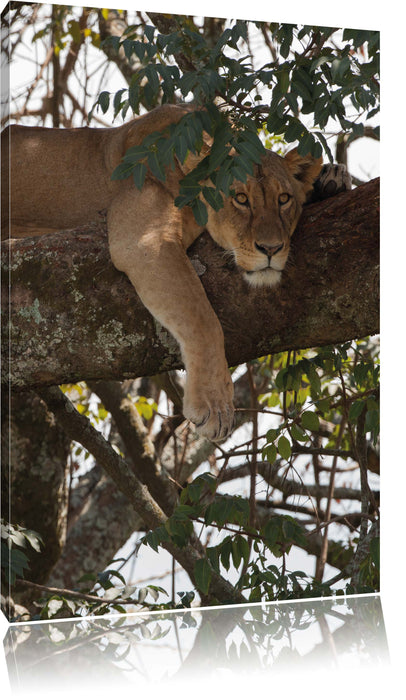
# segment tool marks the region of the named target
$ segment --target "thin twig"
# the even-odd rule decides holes
[[[258,430],[258,416],[254,411],[252,419],[252,457],[250,461],[250,485],[249,508],[249,524],[251,527],[255,527],[256,521],[256,491],[257,469]],[[252,368],[248,362],[247,367],[247,374],[250,387],[251,397],[251,404],[254,409],[257,403],[257,397],[255,385],[252,372]]]
[[[317,563],[315,578],[320,581],[322,581],[328,552],[328,526],[331,516],[331,510],[334,491],[334,487],[337,464],[338,457],[336,455],[333,460],[328,487],[328,491],[326,513],[326,521],[327,521],[323,536],[321,551]],[[346,420],[343,416],[339,429],[339,432],[337,437],[336,448],[339,449],[343,436],[346,425]]]
[[[21,584],[52,595],[56,595],[88,602],[102,605],[106,604],[110,605],[117,604],[123,605],[124,604],[142,605],[142,607],[152,607],[147,603],[140,604],[138,600],[130,598],[124,599],[118,597],[113,599],[100,597],[99,596],[63,588],[52,587],[41,584],[38,584],[25,579],[16,578],[16,583]]]

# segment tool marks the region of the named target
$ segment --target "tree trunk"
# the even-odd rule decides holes
[[[82,507],[69,531],[65,547],[59,559],[50,576],[42,581],[51,586],[74,589],[83,575],[102,571],[134,531],[141,530],[143,526],[143,522],[130,503],[121,492],[117,490],[114,483],[110,477],[104,474],[87,498],[83,500]]]
[[[137,376],[148,376],[181,366],[178,346],[170,334],[156,322],[142,304],[126,276],[115,269],[110,261],[105,233],[97,227],[2,243],[4,316],[9,315],[9,331],[3,333],[3,377],[15,390],[94,379],[121,379]],[[330,344],[377,333],[379,328],[379,179],[348,192],[306,207],[292,241],[292,253],[280,286],[274,289],[250,289],[240,273],[206,233],[190,249],[189,254],[212,305],[219,317],[225,333],[227,358],[231,366],[272,352]]]
[[[32,392],[22,392],[7,399],[6,391],[2,393],[2,432],[1,509],[5,520],[15,525],[19,524],[40,533],[45,545],[40,554],[30,549],[26,552],[29,557],[29,571],[27,575],[32,581],[41,583],[47,580],[48,575],[58,560],[65,545],[68,507],[68,488],[70,441],[62,428],[48,411],[43,401]],[[32,599],[31,592],[17,587],[13,591],[13,599],[16,604],[29,605]]]

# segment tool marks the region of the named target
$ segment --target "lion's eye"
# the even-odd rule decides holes
[[[291,198],[289,194],[287,193],[281,193],[278,198],[279,204],[286,204],[290,199]]]
[[[245,193],[241,192],[235,195],[234,199],[237,203],[241,205],[248,206],[249,204],[248,196]]]

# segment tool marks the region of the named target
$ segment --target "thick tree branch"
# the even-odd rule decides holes
[[[68,510],[68,492],[70,440],[66,436],[61,426],[55,423],[53,416],[47,412],[46,407],[34,392],[23,392],[9,396],[2,392],[1,431],[1,452],[2,456],[1,483],[1,513],[10,523],[22,525],[39,533],[46,544],[46,548],[41,554],[33,551],[30,557],[30,577],[35,581],[43,581],[60,557],[66,542],[66,522]]]
[[[182,31],[179,20],[175,15],[171,15],[151,12],[148,12],[148,16],[154,24],[160,33],[165,34]],[[181,52],[178,52],[174,57],[180,68],[185,71],[195,71],[196,69],[190,58],[189,58]]]
[[[142,65],[132,56],[131,64],[126,57],[123,48],[117,53],[111,44],[107,43],[102,43],[102,49],[109,61],[114,62],[122,74],[127,83],[130,84],[133,77]],[[123,33],[128,27],[127,20],[120,16],[117,10],[112,9],[109,12],[107,20],[104,18],[101,10],[98,11],[98,17],[100,33],[100,37],[103,42],[110,36],[117,36],[121,37]]]
[[[80,494],[76,494],[81,503],[81,507],[69,528],[65,545],[60,556],[49,577],[40,579],[41,583],[47,582],[51,586],[71,588],[77,586],[78,582],[83,575],[103,570],[108,562],[114,559],[116,552],[126,542],[133,532],[142,530],[144,526],[143,521],[131,504],[129,498],[115,487],[114,481],[103,471],[102,476],[96,485],[86,497],[80,498]],[[43,509],[47,509],[48,505],[44,503]]]
[[[123,396],[120,383],[116,382],[91,382],[90,387],[101,399],[105,407],[111,414],[124,445],[126,453],[130,458],[133,464],[135,472],[142,483],[146,484],[151,495],[160,505],[165,513],[169,516],[172,512],[177,502],[177,493],[173,483],[157,462],[153,444],[149,438],[148,433],[136,408],[131,400]]]
[[[6,318],[9,313],[9,331],[3,332],[3,378],[16,390],[90,379],[115,379],[154,374],[181,366],[179,348],[170,334],[157,323],[141,303],[126,276],[116,271],[109,258],[105,233],[97,226],[71,232],[3,242],[3,310]],[[228,363],[234,365],[273,352],[329,344],[377,333],[379,328],[379,179],[354,190],[307,207],[292,240],[290,264],[283,274],[281,285],[275,289],[250,289],[231,261],[208,235],[203,235],[188,252],[208,296],[224,328]]]

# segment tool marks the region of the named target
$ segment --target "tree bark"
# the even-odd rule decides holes
[[[4,519],[13,524],[18,524],[38,532],[46,545],[40,554],[29,550],[30,562],[29,576],[33,582],[43,582],[58,560],[65,545],[68,507],[68,489],[70,440],[60,425],[56,423],[53,416],[48,412],[44,403],[33,392],[21,392],[9,398],[5,391],[2,395],[2,432],[1,508]],[[25,604],[26,596],[15,591],[15,599],[20,603]]]
[[[114,482],[107,474],[103,474],[101,478],[87,498],[83,500],[82,508],[69,531],[65,546],[57,563],[49,577],[41,579],[41,583],[47,582],[51,586],[70,588],[76,587],[81,577],[86,574],[102,571],[113,558],[117,551],[126,541],[134,531],[141,530],[143,526],[143,521],[135,511],[132,505],[122,492],[116,489]],[[28,571],[27,578],[31,575]]]
[[[3,334],[3,379],[14,389],[25,389],[83,380],[120,379],[137,376],[149,376],[181,366],[179,349],[173,338],[145,309],[126,276],[114,269],[109,257],[105,232],[99,227],[87,227],[61,234],[7,241],[2,244],[3,286],[3,312],[8,321],[8,329]],[[379,329],[379,183],[376,179],[354,190],[306,207],[292,241],[292,252],[280,286],[274,289],[251,289],[236,267],[206,233],[188,251],[209,299],[224,328],[228,364],[234,365],[272,352],[330,344],[377,333]]]

